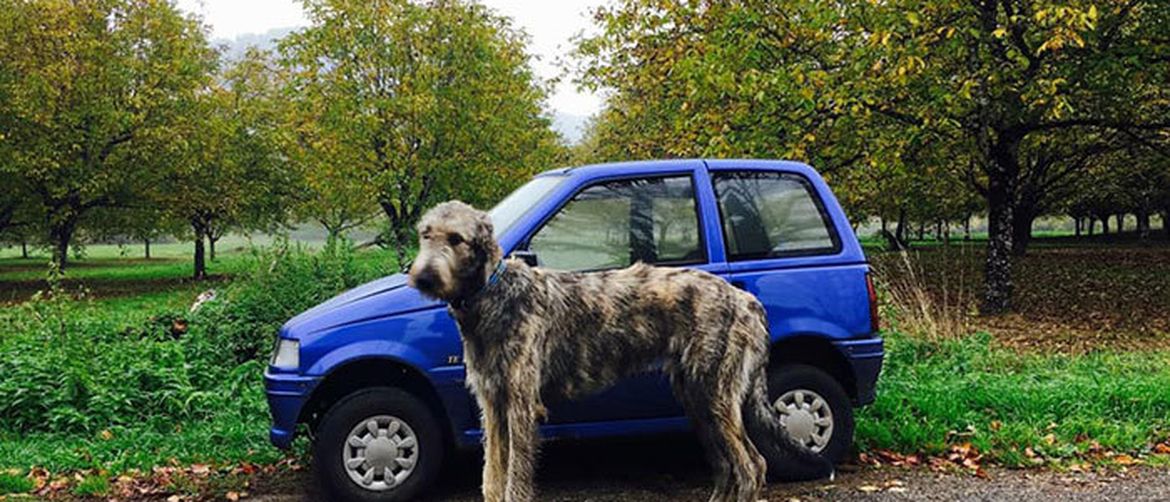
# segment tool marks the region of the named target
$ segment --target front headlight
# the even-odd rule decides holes
[[[299,368],[299,341],[290,339],[281,338],[278,341],[271,363],[273,367],[284,369],[295,369]]]

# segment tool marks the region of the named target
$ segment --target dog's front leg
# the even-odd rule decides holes
[[[506,417],[507,406],[504,393],[494,393],[486,395],[478,393],[477,398],[482,414],[482,419],[484,450],[484,462],[482,484],[482,492],[485,502],[501,502],[505,500],[505,492],[507,484],[507,474],[509,452],[508,425]]]
[[[506,491],[506,502],[527,502],[534,499],[534,472],[539,439],[537,425],[537,414],[541,407],[536,373],[532,371],[533,365],[517,365],[525,375],[514,375],[509,388],[507,415],[509,445],[508,450],[508,465]]]

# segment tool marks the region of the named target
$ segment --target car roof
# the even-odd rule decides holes
[[[808,165],[800,162],[784,160],[752,159],[706,159],[688,158],[686,159],[648,160],[603,163],[553,169],[539,174],[538,176],[569,174],[589,178],[651,173],[657,171],[667,171],[691,169],[704,162],[710,170],[745,169],[779,170],[797,172],[809,175],[816,175],[815,171]]]

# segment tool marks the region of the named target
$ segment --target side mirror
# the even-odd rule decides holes
[[[539,266],[539,261],[537,256],[534,252],[527,250],[518,250],[511,253],[510,257],[522,260],[528,265],[532,267],[536,267]]]

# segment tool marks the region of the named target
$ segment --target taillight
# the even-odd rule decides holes
[[[875,287],[871,274],[867,272],[865,277],[869,304],[869,308],[871,319],[871,333],[877,334],[880,329],[880,319],[878,309],[878,300]]]

